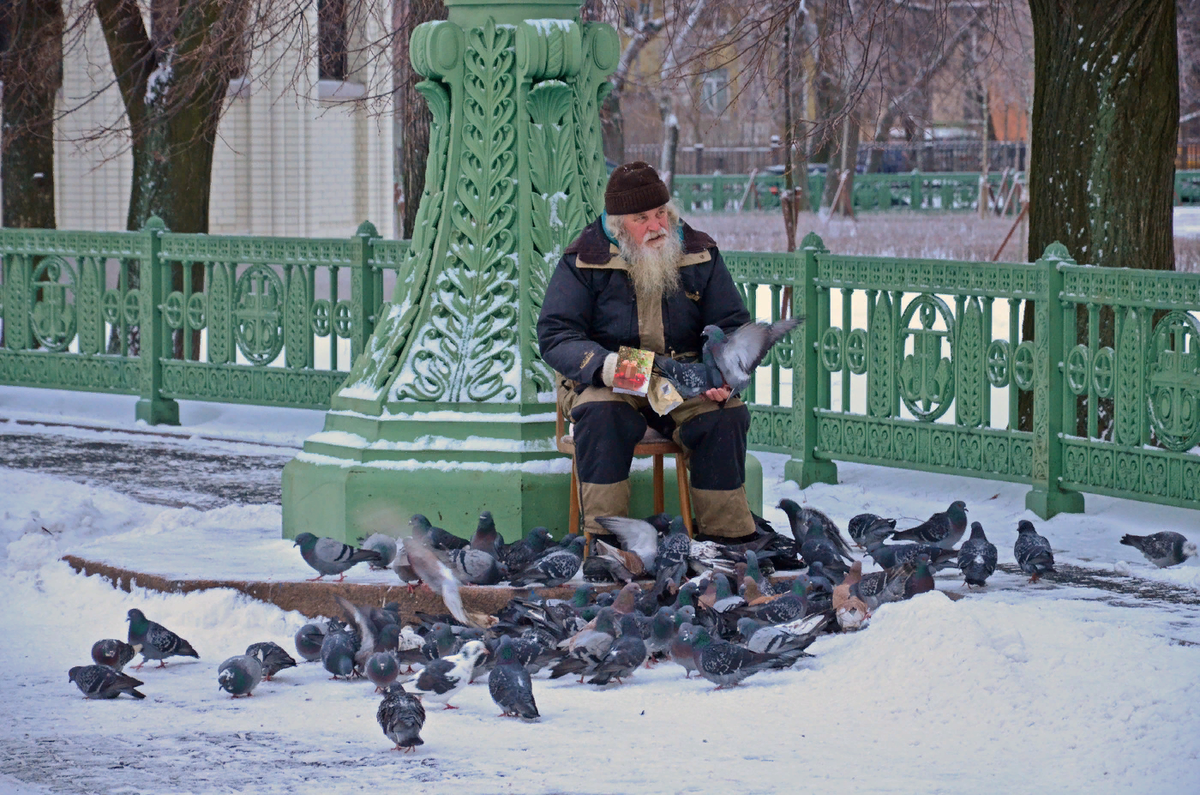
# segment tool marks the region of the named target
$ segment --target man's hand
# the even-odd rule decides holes
[[[727,385],[721,387],[709,389],[703,393],[705,397],[714,402],[722,403],[729,399],[732,394],[732,388]]]

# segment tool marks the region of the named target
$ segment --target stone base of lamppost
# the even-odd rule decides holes
[[[536,525],[546,526],[557,537],[566,533],[569,525],[570,460],[553,449],[553,414],[521,415],[515,412],[467,413],[437,409],[406,414],[371,416],[336,410],[327,416],[326,430],[307,439],[303,452],[285,466],[283,477],[283,533],[289,538],[306,531],[352,543],[375,532],[398,536],[408,535],[408,519],[415,513],[425,514],[433,523],[459,535],[470,536],[482,510],[491,510],[498,530],[510,544]],[[651,458],[634,459],[630,515],[645,516],[653,513]],[[746,461],[747,495],[752,511],[762,513],[762,466],[751,454]],[[679,512],[674,465],[668,457],[664,474],[665,510]]]
[[[1059,513],[1084,513],[1084,496],[1079,492],[1058,489],[1048,490],[1036,487],[1026,494],[1026,508],[1034,513],[1042,519],[1048,519]]]

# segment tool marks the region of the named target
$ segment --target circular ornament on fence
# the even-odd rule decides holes
[[[935,420],[947,411],[954,397],[953,370],[951,360],[941,353],[953,351],[954,319],[949,307],[941,298],[928,294],[922,294],[911,300],[901,317],[899,328],[899,345],[902,352],[905,348],[907,338],[913,337],[913,353],[904,356],[899,373],[900,394],[905,405],[917,420],[930,421]],[[918,321],[918,328],[909,327],[915,316]],[[940,317],[944,327],[940,329],[935,327]]]
[[[866,357],[868,339],[866,330],[861,329],[853,329],[846,338],[846,346],[845,355],[850,371],[855,374],[862,374],[866,372],[867,366],[867,355]]]
[[[121,315],[121,306],[122,300],[120,292],[115,289],[110,289],[105,291],[101,299],[101,314],[104,321],[115,326],[120,321]]]
[[[235,284],[234,299],[235,338],[239,349],[252,364],[265,365],[274,360],[282,349],[283,339],[282,327],[283,287],[281,279],[272,268],[264,264],[256,264],[246,269]]]
[[[201,293],[195,293],[189,297],[187,302],[186,315],[188,327],[194,330],[199,330],[205,327],[207,300],[205,295]]]
[[[1009,382],[1009,343],[1005,340],[993,340],[987,348],[985,356],[985,364],[987,377],[991,385],[998,388],[1006,387]]]
[[[138,325],[140,320],[140,291],[137,287],[126,292],[123,302],[123,309],[124,319],[127,326],[131,326]]]
[[[832,372],[842,369],[842,333],[839,327],[830,327],[825,330],[821,337],[819,349],[821,364],[827,370]]]
[[[1067,386],[1073,394],[1080,395],[1086,392],[1088,388],[1090,365],[1090,351],[1087,345],[1080,344],[1073,347],[1068,353],[1065,364],[1065,373]]]
[[[1104,347],[1097,351],[1092,364],[1092,374],[1093,384],[1096,394],[1100,398],[1110,398],[1113,394],[1115,362],[1114,352],[1111,347]]]
[[[1191,314],[1180,311],[1171,311],[1156,324],[1148,347],[1147,390],[1150,423],[1159,442],[1172,451],[1181,452],[1192,448],[1200,437],[1200,336],[1200,326]]]
[[[340,300],[334,307],[332,324],[334,331],[338,337],[345,338],[349,338],[353,329],[353,309],[351,303],[347,300]]]
[[[1035,358],[1032,341],[1024,341],[1018,345],[1013,357],[1013,380],[1020,389],[1027,391],[1033,388],[1035,372],[1034,363]]]
[[[169,327],[173,329],[178,329],[183,326],[184,318],[184,297],[182,292],[174,291],[168,295],[163,307],[163,316]]]
[[[52,256],[44,258],[34,270],[30,286],[32,300],[30,309],[32,330],[35,337],[44,349],[56,352],[66,350],[75,334],[76,324],[75,302],[76,292],[76,274],[70,264],[60,257]]]
[[[313,302],[311,310],[311,322],[313,331],[315,335],[320,337],[327,336],[330,332],[330,325],[331,305],[328,299],[318,299]]]

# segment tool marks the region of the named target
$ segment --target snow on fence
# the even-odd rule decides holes
[[[1043,516],[1082,508],[1081,492],[1094,492],[1200,509],[1200,275],[1076,265],[1062,246],[1052,245],[1036,263],[987,263],[835,255],[812,233],[797,253],[725,252],[726,261],[749,309],[757,318],[803,317],[802,325],[772,351],[746,392],[752,406],[751,447],[791,454],[787,475],[802,484],[836,481],[836,460],[1030,483],[1028,506]],[[366,343],[403,266],[407,243],[380,239],[368,223],[348,240],[174,235],[153,220],[142,232],[111,233],[0,229],[0,383],[139,395],[138,418],[171,423],[179,399],[324,409]]]

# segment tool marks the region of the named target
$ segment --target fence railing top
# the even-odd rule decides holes
[[[1022,298],[1036,298],[1044,288],[1045,273],[1043,268],[1035,263],[979,262],[838,255],[816,251],[817,266],[816,283],[819,287],[914,292],[943,292],[975,295],[983,297]]]
[[[251,264],[306,264],[349,265],[353,262],[354,242],[347,238],[297,238],[234,236],[174,233],[162,234],[161,256],[165,259],[195,262],[235,262]]]
[[[121,258],[140,258],[148,255],[147,238],[143,233],[4,228],[0,230],[0,254],[23,254],[77,256],[95,256]]]

